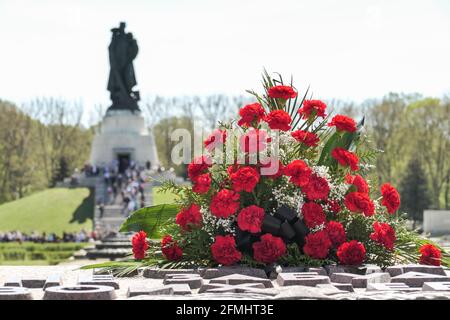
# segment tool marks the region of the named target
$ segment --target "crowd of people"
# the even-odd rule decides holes
[[[61,236],[54,233],[39,232],[35,231],[28,234],[20,231],[0,232],[0,242],[23,242],[46,243],[76,242],[85,242],[94,241],[98,239],[98,235],[95,231],[89,232],[84,231],[86,230],[82,230],[78,232],[63,232]]]
[[[145,176],[145,171],[151,170],[151,163],[147,162],[145,167],[138,166],[134,161],[130,161],[130,163],[120,163],[115,159],[109,166],[101,167],[86,165],[83,171],[86,177],[103,175],[103,177],[106,188],[106,197],[104,202],[100,201],[97,204],[102,218],[105,205],[117,204],[122,206],[122,215],[128,216],[132,212],[145,206],[145,194],[144,190]]]

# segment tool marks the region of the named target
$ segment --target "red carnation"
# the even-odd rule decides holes
[[[246,127],[255,126],[265,117],[265,111],[260,103],[253,103],[253,104],[249,104],[245,106],[240,109],[239,114],[242,118],[238,121],[238,125]]]
[[[139,260],[144,259],[146,250],[147,250],[149,246],[146,240],[147,236],[146,232],[142,231],[138,231],[132,238],[132,251],[135,259]]]
[[[223,130],[217,129],[212,132],[212,134],[205,139],[204,144],[205,148],[210,152],[216,148],[222,146],[226,141],[227,134],[226,130]]]
[[[394,244],[396,240],[396,236],[395,231],[388,223],[384,223],[374,222],[373,226],[374,230],[374,232],[370,234],[370,238],[374,241],[383,245],[386,249],[391,250],[395,249],[394,248]]]
[[[343,167],[350,166],[351,170],[355,171],[359,169],[358,164],[359,160],[357,156],[353,153],[345,149],[340,147],[337,147],[333,149],[331,153],[332,157],[336,159],[340,165],[345,166]]]
[[[268,163],[260,164],[260,174],[269,178],[274,179],[275,179],[283,175],[284,169],[284,167],[280,160],[279,160],[275,158],[271,158],[266,162]]]
[[[306,186],[302,187],[302,190],[306,195],[309,200],[327,200],[330,189],[327,180],[314,174],[313,173],[310,177],[308,184]]]
[[[183,209],[177,214],[176,218],[176,222],[183,230],[190,231],[192,226],[200,226],[202,221],[202,217],[199,206],[193,203],[190,207]]]
[[[162,253],[165,257],[167,259],[171,261],[177,261],[181,259],[182,257],[183,252],[181,248],[177,245],[177,241],[175,243],[170,235],[165,235],[167,236],[164,236],[161,242],[161,249]]]
[[[362,212],[365,216],[371,216],[375,214],[375,207],[373,202],[367,194],[358,192],[351,192],[345,196],[344,203],[345,205],[350,211],[360,213]]]
[[[335,126],[336,130],[340,131],[355,132],[357,128],[356,127],[356,123],[352,118],[342,115],[337,115],[332,118],[332,119],[328,124],[329,127]]]
[[[307,146],[315,147],[318,146],[318,142],[320,141],[319,137],[314,133],[302,130],[298,130],[291,133],[292,137],[296,139],[297,141],[302,143]]]
[[[421,254],[420,260],[420,264],[429,265],[440,266],[441,264],[441,251],[433,245],[431,244],[425,244],[420,247],[419,251]]]
[[[258,183],[260,178],[260,176],[256,169],[246,166],[238,169],[230,174],[230,179],[232,183],[232,187],[234,191],[239,192],[241,191],[252,192]]]
[[[247,231],[251,233],[256,233],[261,232],[261,228],[262,224],[265,214],[264,209],[259,207],[255,205],[250,206],[245,208],[241,210],[237,218],[237,222],[240,229],[244,231]]]
[[[211,178],[209,173],[199,175],[199,176],[193,180],[194,184],[192,188],[193,192],[195,192],[201,194],[207,193],[209,191],[211,184]]]
[[[285,168],[285,175],[289,176],[290,178],[290,182],[291,182],[300,187],[302,187],[308,184],[312,171],[303,160],[293,160],[292,162],[288,164]]]
[[[234,237],[230,235],[225,236],[216,236],[215,241],[211,246],[211,250],[213,258],[219,263],[223,265],[231,265],[241,260],[242,255],[236,248],[236,245]]]
[[[303,107],[298,110],[299,114],[302,115],[303,119],[307,119],[312,116],[312,117],[316,117],[314,116],[325,118],[326,116],[325,112],[326,108],[327,107],[325,103],[319,100],[305,100],[303,103]]]
[[[290,86],[279,85],[277,86],[271,87],[268,91],[268,92],[269,97],[276,99],[283,99],[285,100],[297,97],[297,92]]]
[[[318,204],[314,202],[307,202],[302,205],[302,210],[303,219],[307,227],[311,229],[322,224],[326,222],[326,217],[321,206]]]
[[[313,258],[318,259],[325,259],[327,256],[332,245],[332,243],[327,233],[323,230],[317,232],[308,234],[305,239],[305,244],[303,248],[304,253]]]
[[[327,205],[329,206],[329,210],[334,213],[336,214],[340,212],[341,210],[341,208],[338,202],[339,201],[327,200]]]
[[[203,155],[193,159],[193,160],[188,166],[188,174],[189,178],[193,181],[200,175],[206,172],[211,165],[211,158],[207,156]]]
[[[212,198],[210,206],[211,212],[213,215],[219,218],[226,218],[236,213],[239,208],[240,204],[240,197],[239,193],[235,192],[236,191],[226,189],[222,189],[215,195]]]
[[[355,186],[357,191],[359,192],[368,194],[369,192],[369,187],[366,181],[358,174],[354,176],[348,175],[346,177],[346,183],[351,184]]]
[[[326,225],[325,230],[327,233],[333,245],[338,246],[344,242],[346,241],[346,235],[345,230],[343,226],[340,222],[334,221],[329,221]]]
[[[277,129],[284,131],[288,131],[291,127],[290,124],[292,120],[288,113],[283,110],[274,110],[269,113],[265,118],[265,120],[268,124],[270,128],[274,130]]]
[[[270,138],[265,130],[253,129],[244,134],[240,139],[240,148],[242,152],[253,153],[261,152],[265,150],[267,146],[267,142],[270,142]]]
[[[388,183],[381,185],[381,192],[383,197],[382,204],[383,205],[387,208],[388,212],[388,213],[393,214],[397,211],[400,206],[400,196],[396,189]]]
[[[363,244],[355,240],[351,240],[340,245],[337,251],[337,256],[341,264],[346,265],[358,265],[364,262],[366,255],[366,250]]]
[[[286,247],[284,241],[280,238],[274,236],[270,234],[265,234],[260,237],[260,241],[253,244],[254,255],[254,259],[259,262],[266,263],[272,263],[278,260],[278,258],[286,253]]]

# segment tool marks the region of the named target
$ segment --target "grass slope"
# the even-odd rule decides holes
[[[71,189],[63,188],[54,188],[42,191],[21,199],[0,205],[0,231],[5,231],[18,230],[29,233],[33,231],[62,234],[63,231],[69,232],[78,231],[84,228],[87,231],[92,230],[93,224],[92,218],[94,209],[94,196],[88,188],[75,188]]]

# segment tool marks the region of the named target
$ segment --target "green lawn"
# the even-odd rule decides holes
[[[31,195],[21,199],[0,205],[0,231],[7,231],[18,230],[28,233],[34,231],[50,233],[54,232],[61,235],[63,231],[70,232],[78,231],[82,229],[89,231],[93,228],[94,197],[93,193],[87,188],[52,188]]]
[[[153,205],[163,204],[167,204],[174,203],[174,199],[176,198],[176,195],[170,192],[163,193],[159,193],[158,190],[160,190],[160,187],[154,187],[153,190]]]

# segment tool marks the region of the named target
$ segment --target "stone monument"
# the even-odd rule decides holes
[[[94,138],[91,152],[90,163],[99,166],[106,166],[117,161],[120,170],[126,168],[132,161],[143,166],[149,163],[153,166],[159,165],[154,138],[146,126],[138,104],[140,97],[139,92],[132,89],[137,85],[133,64],[138,52],[138,45],[132,34],[125,32],[125,23],[121,22],[119,27],[111,29],[112,39],[109,48],[110,72],[107,88],[110,93],[112,104],[107,111]]]

